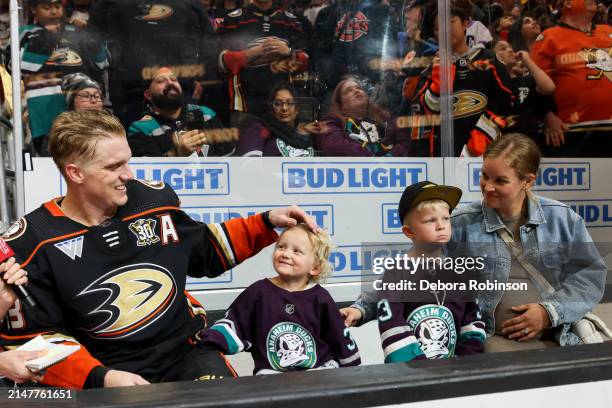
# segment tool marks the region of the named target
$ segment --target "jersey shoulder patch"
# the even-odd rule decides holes
[[[239,17],[241,16],[243,12],[241,8],[239,8],[229,13],[228,14],[229,17]]]
[[[1,238],[5,241],[10,241],[21,237],[27,228],[27,223],[26,219],[22,217],[17,221],[12,224],[2,235]]]

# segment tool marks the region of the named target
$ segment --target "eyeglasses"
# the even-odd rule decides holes
[[[272,104],[274,108],[279,109],[280,109],[285,105],[287,105],[288,108],[293,108],[297,106],[297,102],[296,102],[293,100],[280,100],[276,99],[278,100],[274,100]]]
[[[86,101],[100,101],[102,98],[100,94],[96,93],[90,93],[84,92],[86,93],[78,93],[77,96],[83,100]]]

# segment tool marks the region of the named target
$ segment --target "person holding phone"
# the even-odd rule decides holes
[[[145,111],[142,117],[130,125],[128,132],[128,142],[134,156],[189,156],[194,153],[200,154],[204,145],[208,146],[208,156],[229,156],[234,152],[237,133],[233,136],[232,132],[226,130],[222,131],[223,125],[213,110],[205,106],[185,103],[183,90],[175,75],[170,68],[162,67],[155,74],[149,86],[144,92]]]

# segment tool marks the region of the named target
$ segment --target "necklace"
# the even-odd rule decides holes
[[[442,301],[440,302],[438,295],[439,291],[437,290],[430,290],[431,293],[435,295],[436,301],[439,306],[443,306],[445,301],[446,295],[446,289],[443,290]]]

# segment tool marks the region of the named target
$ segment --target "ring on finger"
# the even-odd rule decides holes
[[[523,334],[526,335],[530,334],[529,333],[529,330],[526,326],[523,330]]]

